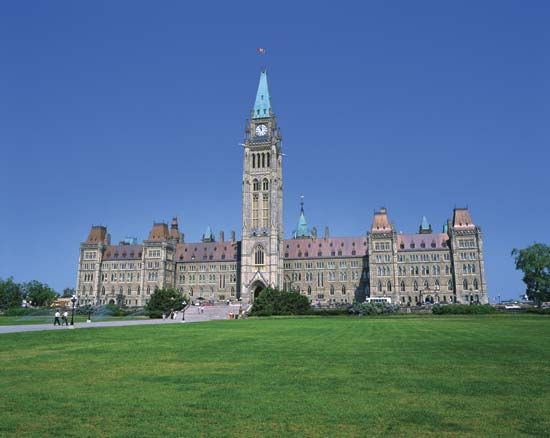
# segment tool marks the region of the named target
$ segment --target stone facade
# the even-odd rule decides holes
[[[223,231],[216,241],[209,227],[199,243],[185,243],[176,218],[170,223],[153,223],[148,239],[139,244],[131,239],[112,246],[106,226],[93,226],[85,242],[81,243],[77,285],[77,292],[81,304],[99,305],[113,303],[137,307],[145,305],[150,295],[156,288],[175,287],[194,300],[201,298],[212,302],[237,301],[251,304],[258,292],[267,286],[291,290],[307,296],[313,304],[332,305],[377,297],[407,306],[422,303],[488,303],[484,271],[483,242],[481,228],[473,223],[468,209],[456,208],[441,233],[434,233],[424,217],[417,233],[407,235],[397,231],[384,207],[375,213],[370,231],[364,235],[355,237],[330,237],[328,227],[322,237],[317,237],[317,229],[308,229],[302,202],[298,228],[292,233],[293,239],[284,240],[283,211],[282,140],[271,105],[266,73],[262,72],[253,111],[246,125],[243,160],[242,189],[242,238],[237,242],[234,231],[226,242]]]

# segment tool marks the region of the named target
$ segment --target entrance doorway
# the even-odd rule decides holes
[[[257,283],[253,288],[253,293],[254,299],[256,299],[260,293],[262,291],[267,287],[261,283]]]

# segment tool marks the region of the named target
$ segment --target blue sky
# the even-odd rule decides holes
[[[221,229],[240,233],[242,150],[236,145],[242,141],[245,120],[252,105],[262,64],[268,65],[272,101],[284,136],[285,226],[288,237],[298,220],[300,194],[305,194],[307,221],[321,229],[328,224],[332,235],[359,235],[369,229],[374,209],[385,206],[400,231],[414,232],[424,214],[438,231],[456,206],[470,206],[474,221],[484,230],[487,279],[490,295],[517,296],[523,289],[520,272],[515,272],[510,250],[538,241],[549,242],[549,191],[550,5],[547,1],[381,2],[289,2],[72,2],[30,2],[3,2],[0,17],[0,142],[1,158],[0,187],[0,277],[14,276],[17,281],[41,280],[58,289],[75,286],[79,242],[85,240],[91,224],[106,224],[115,242],[129,235],[145,239],[153,221],[169,220],[176,214],[188,241],[197,241],[209,223],[217,234]],[[268,55],[259,61],[255,48],[267,47]]]

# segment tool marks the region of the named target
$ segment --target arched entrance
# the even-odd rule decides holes
[[[266,287],[262,282],[258,281],[259,282],[256,282],[252,285],[251,290],[254,299],[256,299],[262,290],[264,290]]]

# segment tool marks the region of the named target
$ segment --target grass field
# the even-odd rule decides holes
[[[195,324],[145,326],[0,335],[0,436],[130,436],[336,436],[548,436],[550,429],[550,318],[535,316],[498,316],[462,317],[306,318],[230,321]]]

